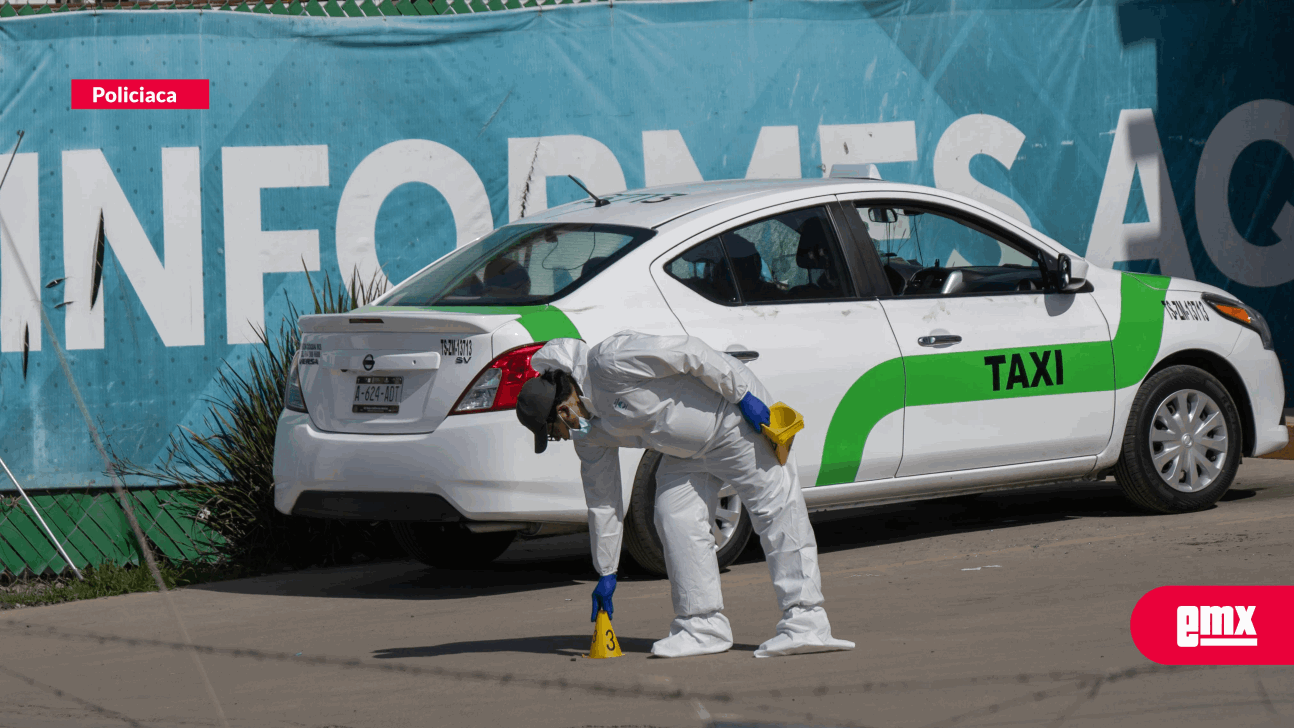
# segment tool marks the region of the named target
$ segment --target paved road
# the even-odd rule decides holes
[[[1234,488],[1217,508],[1193,515],[1146,517],[1125,508],[1112,481],[896,506],[851,513],[817,526],[828,605],[836,633],[860,644],[854,652],[764,660],[750,656],[778,619],[764,563],[751,553],[724,575],[725,600],[738,645],[727,654],[670,661],[647,657],[651,642],[665,632],[670,615],[667,582],[643,577],[623,579],[616,596],[616,627],[627,656],[598,662],[577,657],[589,646],[588,608],[592,577],[582,536],[518,544],[489,571],[440,572],[403,562],[298,572],[182,590],[174,596],[232,726],[701,726],[710,721],[852,726],[1294,726],[1294,668],[1161,668],[1139,656],[1126,633],[1131,607],[1149,589],[1168,583],[1289,584],[1294,574],[1294,462],[1249,460]],[[0,726],[216,725],[206,690],[159,595],[145,594],[0,613]]]

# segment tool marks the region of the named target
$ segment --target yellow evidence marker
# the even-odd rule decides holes
[[[773,443],[778,461],[782,465],[786,464],[795,435],[805,427],[802,415],[782,402],[777,402],[770,409],[770,423],[762,427],[762,432]]]
[[[605,610],[599,610],[596,618],[595,627],[590,653],[584,656],[595,659],[609,658],[622,656],[621,647],[615,635],[610,618]]]

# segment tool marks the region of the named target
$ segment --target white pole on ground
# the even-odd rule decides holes
[[[36,518],[61,556],[71,568],[79,580],[84,581],[83,575],[77,568],[41,515],[33,502],[4,462],[0,457],[0,464],[8,475],[9,479],[14,483],[22,497],[31,509]]]

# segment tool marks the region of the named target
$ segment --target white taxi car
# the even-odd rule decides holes
[[[274,471],[276,508],[297,516],[387,520],[410,555],[436,566],[463,566],[491,561],[516,537],[578,531],[587,521],[578,465],[570,443],[555,443],[539,456],[512,408],[534,352],[552,337],[577,337],[593,343],[621,330],[695,336],[747,363],[776,397],[801,411],[807,424],[794,443],[809,510],[899,502],[1114,475],[1130,501],[1150,511],[1179,512],[1209,507],[1229,488],[1242,456],[1263,455],[1286,445],[1283,380],[1267,325],[1258,313],[1219,289],[1190,280],[1113,271],[1088,263],[1051,238],[980,203],[936,189],[884,181],[868,166],[836,167],[826,179],[718,181],[665,187],[574,202],[515,222],[432,263],[368,307],[346,314],[301,317],[302,346],[289,377],[277,433]],[[622,450],[628,551],[646,569],[663,574],[663,556],[652,523],[656,453]],[[731,492],[722,499],[714,526],[721,564],[736,559],[752,531],[738,499]]]

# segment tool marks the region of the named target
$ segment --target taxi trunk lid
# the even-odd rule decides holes
[[[515,314],[426,311],[378,311],[302,316],[299,373],[302,390],[312,423],[322,431],[363,434],[414,434],[435,431],[460,396],[493,357],[492,331],[519,317]]]

